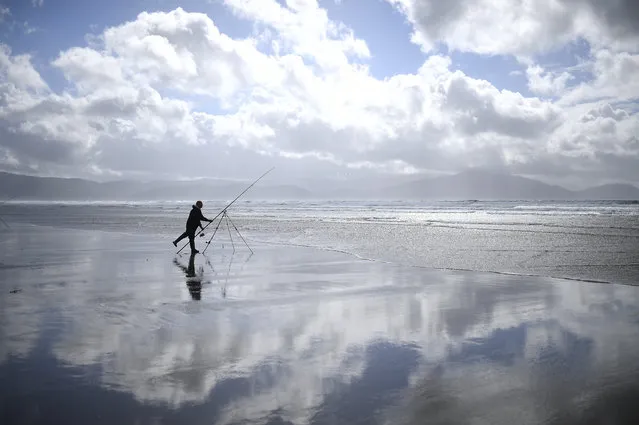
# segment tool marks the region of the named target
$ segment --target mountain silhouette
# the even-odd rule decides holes
[[[628,184],[620,184],[604,185],[577,191],[570,190],[557,185],[552,185],[528,178],[505,173],[476,170],[469,170],[454,175],[440,176],[387,187],[385,191],[393,193],[393,197],[404,199],[432,199],[465,200],[473,199],[484,200],[639,200],[639,188]]]
[[[625,184],[607,184],[586,189],[578,192],[580,199],[614,200],[639,200],[639,189],[633,185]]]
[[[418,197],[426,199],[484,199],[488,200],[495,199],[569,199],[571,194],[569,190],[556,186],[552,186],[535,180],[505,174],[479,171],[468,171],[450,176],[442,176],[401,185],[394,188],[403,197]]]
[[[202,179],[194,181],[155,181],[147,182],[131,181],[97,182],[88,180],[72,178],[38,177],[0,172],[0,199],[8,199],[53,201],[96,201],[100,200],[127,201],[194,200],[198,199],[217,200],[227,200],[236,196],[251,183],[244,182]],[[311,195],[308,190],[294,185],[271,185],[262,183],[253,187],[243,199],[273,200],[304,199]]]
[[[372,186],[363,186],[363,181],[340,183],[327,181],[323,188],[317,181],[312,190],[295,185],[259,183],[243,197],[248,200],[359,199],[437,200],[639,200],[639,188],[628,184],[608,184],[577,191],[570,190],[560,186],[547,184],[533,179],[504,173],[476,170],[471,170],[452,175],[440,176],[408,181],[404,178],[398,180],[389,178],[389,184],[383,185],[383,179],[377,179]],[[0,199],[59,201],[94,201],[98,200],[129,201],[192,200],[196,199],[215,200],[227,200],[233,198],[247,186],[248,182],[219,179],[203,179],[192,181],[157,181],[143,182],[132,180],[101,182],[75,178],[38,177],[0,172]]]

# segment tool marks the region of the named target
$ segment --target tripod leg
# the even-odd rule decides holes
[[[233,252],[234,254],[235,252],[235,248],[234,243],[230,229],[230,227],[229,222],[230,220],[227,214],[226,216],[226,220],[227,228],[231,242],[232,242]]]
[[[247,247],[251,252],[252,255],[253,253],[253,251],[248,244],[233,222],[229,219],[231,218],[227,216],[228,219],[231,223],[235,230],[243,241]]]
[[[223,218],[223,216],[221,216],[215,229],[211,237],[207,242],[207,246],[205,248],[202,253],[204,254],[210,245],[211,242],[217,231],[218,230]]]

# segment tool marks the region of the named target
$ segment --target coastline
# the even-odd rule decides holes
[[[637,205],[617,205],[613,207],[598,203],[577,206],[518,204],[501,202],[465,203],[446,203],[442,205],[392,205],[297,203],[272,203],[246,202],[239,204],[233,214],[233,222],[238,225],[244,236],[257,240],[294,246],[309,246],[349,253],[360,258],[444,271],[472,271],[525,276],[539,276],[593,282],[639,285],[639,234]],[[69,205],[61,203],[32,206],[24,204],[1,205],[0,214],[10,222],[49,225],[62,228],[95,230],[134,234],[144,238],[150,235],[173,238],[182,231],[184,216],[190,208],[190,204],[179,205],[170,203],[91,205]],[[214,203],[207,206],[207,211],[217,211]]]

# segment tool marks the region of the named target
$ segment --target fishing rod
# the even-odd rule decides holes
[[[243,191],[232,201],[222,210],[203,228],[202,227],[202,232],[213,222],[219,217],[223,214],[225,214],[228,209],[245,193],[259,181],[265,176],[272,171],[276,167],[273,167],[267,171],[263,174],[250,185]],[[179,254],[190,242],[186,242],[180,250],[175,254]]]

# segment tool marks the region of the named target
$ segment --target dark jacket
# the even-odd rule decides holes
[[[201,221],[210,221],[202,215],[201,209],[194,205],[193,205],[187,221],[186,226],[187,230],[195,231],[201,225]]]

